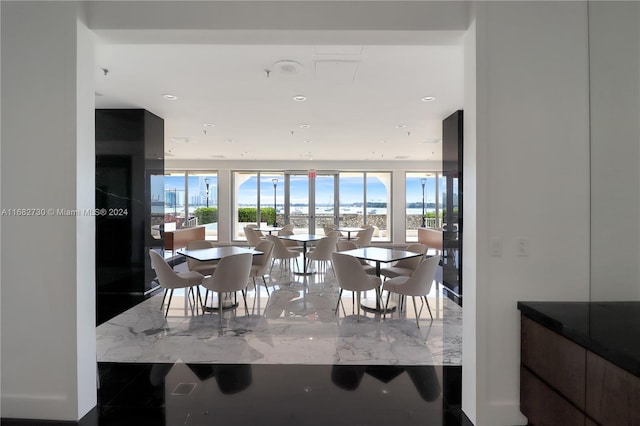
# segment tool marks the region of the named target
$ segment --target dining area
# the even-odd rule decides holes
[[[270,320],[290,317],[321,316],[326,320],[336,321],[354,317],[356,323],[366,319],[379,321],[407,316],[405,299],[410,296],[413,302],[413,315],[409,314],[416,327],[420,329],[420,322],[433,321],[433,316],[427,295],[431,293],[438,267],[439,256],[428,254],[429,247],[418,243],[399,248],[395,247],[372,246],[370,242],[373,227],[354,228],[329,227],[324,230],[324,235],[297,233],[291,225],[262,227],[257,224],[249,224],[244,228],[247,238],[247,245],[200,240],[190,241],[175,251],[175,257],[169,262],[156,251],[150,250],[149,255],[163,294],[159,307],[165,319],[173,315],[216,316],[218,328],[230,327],[231,321],[243,314],[248,317],[258,314]],[[175,290],[181,291],[181,301],[172,303]],[[424,307],[429,313],[428,317],[421,316]],[[345,306],[352,305],[350,315]]]

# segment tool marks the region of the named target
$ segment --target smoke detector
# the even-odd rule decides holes
[[[285,75],[292,75],[300,73],[305,67],[300,63],[292,60],[281,60],[274,63],[271,67],[270,71]]]

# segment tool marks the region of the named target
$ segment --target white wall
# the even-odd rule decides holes
[[[392,173],[393,220],[392,227],[392,243],[402,245],[406,244],[405,230],[406,226],[405,204],[405,172],[418,171],[441,171],[441,163],[431,161],[362,161],[358,162],[332,161],[223,161],[165,159],[165,170],[217,170],[219,174],[219,192],[218,196],[219,208],[219,217],[218,232],[220,241],[231,241],[231,230],[232,218],[229,214],[232,210],[231,199],[232,171],[251,170],[270,171],[299,170],[307,170],[312,169],[321,170],[360,171],[384,171]]]
[[[591,300],[640,300],[640,84],[640,4],[636,2],[592,2],[589,7],[591,118],[591,235],[592,240],[591,271]]]
[[[475,213],[475,222],[465,228],[465,252],[463,326],[463,347],[465,367],[463,373],[463,409],[477,426],[490,426],[527,424],[519,409],[519,314],[515,303],[520,300],[587,300],[589,295],[589,148],[587,10],[584,2],[474,2],[476,92],[465,104],[467,128],[475,126],[476,138],[469,141],[476,154],[476,162],[465,163],[465,190],[475,190],[475,198],[465,193],[466,215]],[[529,247],[529,256],[518,256],[517,241],[525,237]],[[492,238],[501,243],[501,256],[491,256],[489,251]],[[475,251],[475,271],[472,257]]]
[[[2,285],[2,416],[7,417],[77,420],[96,405],[94,274],[94,230],[92,217],[60,217],[49,213],[45,216],[3,216],[1,273]],[[35,208],[72,209],[94,206],[94,197],[93,62],[92,43],[86,28],[78,22],[79,9],[76,3],[2,2],[2,108],[1,201],[3,209]]]

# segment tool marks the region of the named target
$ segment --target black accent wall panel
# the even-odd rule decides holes
[[[461,305],[462,301],[462,263],[463,259],[462,252],[463,224],[463,110],[458,110],[443,120],[442,156],[443,168],[443,175],[446,185],[443,195],[444,206],[443,219],[443,282],[445,287],[450,290],[449,295]]]
[[[148,111],[140,109],[98,109],[95,114],[96,132],[96,207],[106,213],[96,216],[96,277],[99,315],[104,306],[100,306],[102,301],[108,300],[110,304],[118,305],[120,300],[117,296],[122,295],[122,300],[131,300],[131,296],[142,296],[154,287],[155,274],[151,268],[148,252],[149,248],[163,248],[163,241],[152,236],[151,230],[153,225],[151,211],[151,176],[164,176],[164,120]]]

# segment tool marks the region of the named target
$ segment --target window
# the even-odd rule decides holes
[[[217,172],[207,171],[172,171],[165,174],[164,185],[164,214],[165,218],[164,229],[168,231],[196,225],[205,225],[206,239],[218,240],[218,177]]]
[[[443,179],[438,172],[408,172],[406,175],[406,206],[405,210],[406,218],[406,242],[412,242],[417,241],[417,228],[423,226],[437,229],[441,228],[442,222],[442,201],[439,196],[439,191],[442,186]]]
[[[340,214],[339,218],[340,226],[353,227],[358,227],[366,224],[370,224],[376,227],[372,241],[390,241],[391,234],[390,229],[391,217],[390,213],[391,209],[391,173],[387,172],[341,172],[339,179],[339,208]]]
[[[241,171],[233,173],[235,207],[234,205],[233,240],[246,240],[243,228],[249,223],[264,225],[273,224],[276,217],[279,225],[284,225],[284,179],[282,173],[270,172]],[[274,179],[278,179],[275,183],[276,197],[274,207]]]

